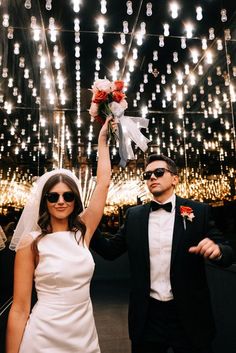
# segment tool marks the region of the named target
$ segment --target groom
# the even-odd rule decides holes
[[[111,260],[128,251],[130,266],[130,277],[131,288],[129,308],[129,331],[132,344],[132,353],[166,353],[170,347],[177,353],[211,353],[211,342],[214,336],[215,329],[205,271],[204,260],[208,259],[220,266],[229,266],[232,261],[232,248],[224,243],[211,217],[208,205],[179,197],[175,195],[174,190],[178,180],[177,169],[174,161],[165,156],[153,154],[149,156],[143,177],[146,181],[149,190],[153,196],[151,203],[131,208],[127,211],[125,223],[115,236],[108,239],[97,232],[92,239],[91,248],[105,258]]]

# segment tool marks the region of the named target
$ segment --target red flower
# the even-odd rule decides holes
[[[112,94],[113,100],[118,103],[123,99],[125,98],[125,94],[123,92],[119,91],[113,91]]]
[[[185,214],[188,215],[192,213],[193,213],[193,211],[191,207],[185,206],[180,206],[180,211],[181,215]]]
[[[191,207],[185,206],[180,206],[180,213],[181,215],[184,219],[184,221],[187,217],[187,220],[191,221],[191,223],[194,217],[195,217],[193,211]]]
[[[103,125],[105,122],[99,115],[95,116],[94,118],[99,124]]]
[[[120,80],[115,80],[117,81],[114,81],[115,90],[120,91],[122,91],[124,87],[124,81]]]
[[[185,206],[180,206],[180,213],[183,218],[184,226],[185,231],[186,229],[186,218],[187,220],[192,222],[193,218],[195,217],[193,211],[191,207]]]
[[[105,102],[107,100],[108,94],[104,91],[97,91],[99,92],[95,93],[93,100],[93,103],[97,103],[98,104],[102,102]]]
[[[117,105],[123,112],[127,107],[127,103],[125,99],[126,97],[123,91],[124,86],[124,82],[122,80],[118,80],[111,82],[106,79],[99,79],[95,81],[92,87],[93,96],[92,97],[92,101],[90,105],[89,113],[93,119],[97,121],[99,124],[103,125],[106,120],[107,116],[115,116]],[[112,126],[109,122],[109,128],[108,133],[111,143],[111,144],[115,144],[119,137],[119,136],[116,130],[113,130]]]

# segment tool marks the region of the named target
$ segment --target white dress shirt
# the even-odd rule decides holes
[[[172,244],[175,213],[176,197],[174,193],[165,203],[170,202],[172,203],[172,209],[170,213],[161,208],[155,211],[151,211],[149,217],[149,224],[148,231],[149,243],[150,265],[150,273],[151,283],[150,296],[158,300],[163,301],[168,301],[173,299],[173,295],[171,287],[170,278],[170,267]]]

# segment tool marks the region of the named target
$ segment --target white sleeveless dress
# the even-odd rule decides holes
[[[38,300],[33,309],[26,326],[20,348],[19,353],[100,353],[99,344],[93,314],[93,310],[90,297],[90,283],[94,268],[94,262],[91,254],[87,247],[81,242],[77,243],[73,232],[65,231],[48,234],[38,242],[39,258],[39,263],[35,271],[35,285],[38,297]],[[32,232],[34,239],[38,234]],[[80,236],[79,231],[76,236]]]

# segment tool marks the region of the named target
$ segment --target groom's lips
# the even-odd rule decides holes
[[[159,183],[154,183],[149,186],[152,187],[159,186],[161,184]]]

